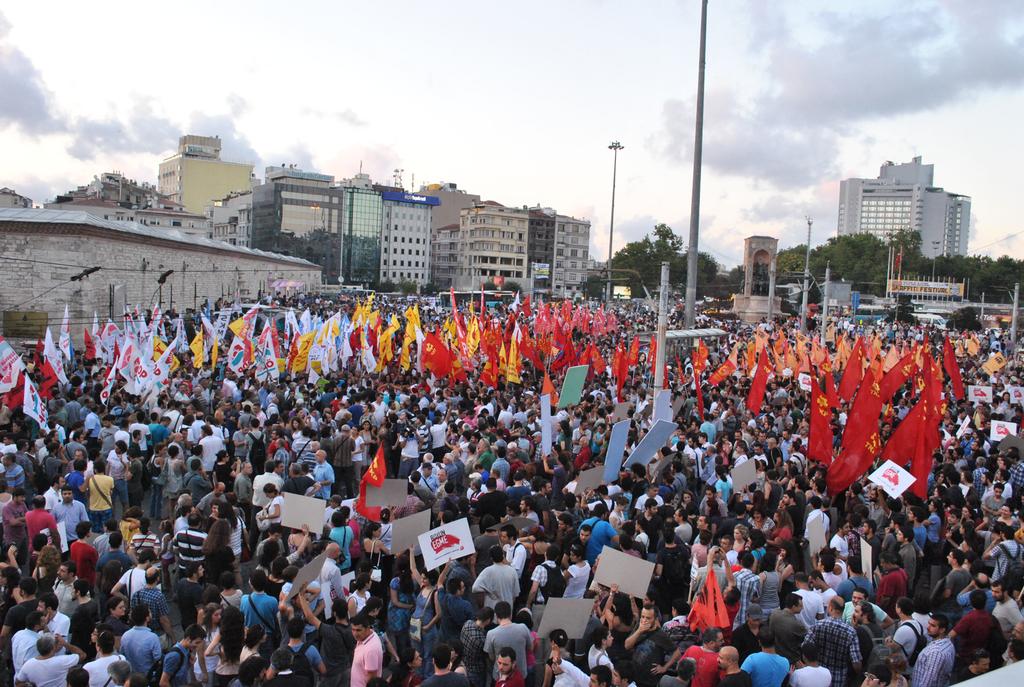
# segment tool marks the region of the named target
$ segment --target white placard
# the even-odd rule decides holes
[[[636,447],[624,464],[627,468],[635,464],[647,465],[663,446],[665,446],[677,427],[676,423],[658,420],[652,427]]]
[[[807,373],[799,373],[798,378],[799,387],[804,391],[809,392],[812,390],[811,379],[810,375]]]
[[[621,592],[637,598],[642,599],[646,596],[656,563],[629,555],[605,545],[598,559],[594,581],[607,587],[618,585]]]
[[[872,567],[872,546],[864,539],[860,539],[860,555],[863,575],[871,580],[873,570]]]
[[[604,470],[603,465],[583,471],[578,475],[575,486],[574,494],[579,495],[583,494],[589,489],[593,489],[600,485],[602,481]]]
[[[545,394],[540,397],[541,407],[541,432],[542,454],[546,455],[550,455],[553,443],[552,434],[551,404],[551,399],[549,394]]]
[[[61,543],[61,550],[64,554],[69,551],[69,545],[65,521],[57,521],[57,531],[60,537]]]
[[[826,536],[823,518],[817,517],[807,523],[806,530],[806,535],[812,555],[817,555],[826,546]]]
[[[976,403],[982,402],[993,403],[993,391],[992,386],[973,385],[969,385],[967,391],[968,400]]]
[[[1006,391],[1010,396],[1011,403],[1020,404],[1024,405],[1024,386],[1007,386]]]
[[[411,515],[394,520],[393,524],[391,550],[397,555],[406,550],[415,546],[419,535],[430,529],[431,519],[431,509],[426,509]]]
[[[731,475],[734,491],[738,493],[742,491],[748,486],[756,481],[756,462],[753,458],[748,460],[737,466],[732,469]]]
[[[655,422],[659,420],[667,422],[671,422],[673,418],[673,413],[671,397],[672,391],[667,389],[656,392],[654,405],[653,418]]]
[[[322,569],[327,559],[327,552],[321,554],[300,568],[293,581],[292,586],[286,597],[290,599],[297,595],[302,586],[319,579]]]
[[[589,621],[593,611],[594,604],[592,599],[579,599],[551,598],[545,604],[537,636],[547,638],[554,629],[561,629],[565,631],[570,639],[583,639]]]
[[[441,567],[449,561],[471,555],[476,551],[467,518],[463,518],[454,522],[442,525],[419,535],[418,540],[423,555],[425,568],[429,571]]]
[[[301,530],[304,525],[308,526],[310,533],[318,536],[322,534],[324,526],[324,514],[327,504],[324,500],[285,492],[283,496],[283,502],[281,508],[281,522],[282,526]]]
[[[891,460],[888,460],[869,476],[869,481],[878,485],[893,498],[897,498],[908,489],[915,480],[914,476]]]
[[[991,420],[990,441],[997,442],[1002,440],[1009,436],[1016,436],[1018,428],[1017,423],[997,420]]]
[[[963,420],[960,425],[956,433],[956,438],[958,439],[962,437],[964,433],[966,433],[970,427],[971,423],[971,416],[967,415]]]
[[[619,478],[619,471],[623,462],[623,455],[626,447],[631,420],[623,419],[613,425],[608,442],[608,449],[606,453],[603,477],[605,484],[611,484]]]

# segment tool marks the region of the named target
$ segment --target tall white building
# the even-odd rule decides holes
[[[399,188],[377,186],[382,202],[380,280],[394,283],[411,282],[419,286],[425,286],[431,279],[430,266],[432,211],[439,203],[438,197],[406,192]]]
[[[899,230],[912,230],[920,233],[922,253],[927,257],[939,255],[959,255],[967,252],[970,229],[970,198],[934,186],[934,165],[924,165],[919,155],[908,163],[895,164],[891,162],[883,163],[878,179],[851,178],[841,181],[837,226],[839,235],[867,232],[872,233],[884,239]]]

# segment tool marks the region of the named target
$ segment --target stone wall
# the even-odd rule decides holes
[[[102,325],[109,316],[120,317],[124,305],[149,310],[159,302],[165,311],[172,306],[180,313],[224,296],[232,300],[237,290],[243,303],[255,300],[276,278],[303,281],[313,289],[321,283],[320,267],[280,256],[262,256],[239,251],[226,244],[223,249],[152,237],[142,237],[87,225],[28,222],[0,222],[0,253],[4,278],[0,293],[0,312],[44,311],[56,339],[66,303],[70,308],[73,340],[81,346],[84,327],[90,326],[96,312]],[[94,265],[103,269],[79,281],[69,282],[71,277]],[[169,269],[174,270],[161,289],[158,284],[159,275]]]

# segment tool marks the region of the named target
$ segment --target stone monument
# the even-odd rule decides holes
[[[742,294],[734,294],[733,310],[742,321],[754,323],[781,313],[781,298],[775,296],[776,260],[778,240],[772,237],[762,236],[751,236],[744,240],[744,289]]]

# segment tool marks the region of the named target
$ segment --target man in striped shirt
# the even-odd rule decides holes
[[[174,546],[178,561],[179,571],[183,574],[190,564],[203,562],[204,558],[202,549],[208,534],[200,529],[202,520],[198,513],[189,514],[187,527],[179,532],[174,538]]]

